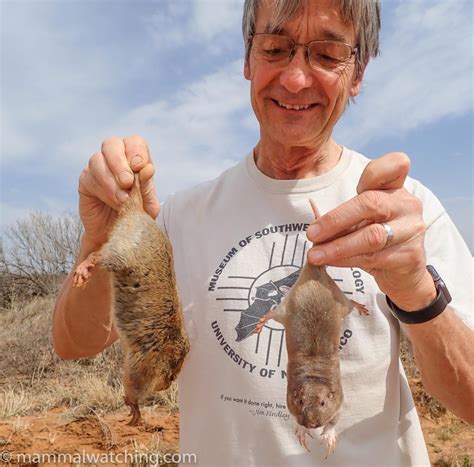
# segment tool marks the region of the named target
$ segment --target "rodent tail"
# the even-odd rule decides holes
[[[127,200],[123,203],[122,210],[128,211],[133,210],[143,210],[143,200],[140,188],[139,174],[134,172],[134,181]]]
[[[319,210],[318,209],[313,199],[310,198],[309,201],[310,204],[314,214],[315,219],[319,218],[320,216]]]

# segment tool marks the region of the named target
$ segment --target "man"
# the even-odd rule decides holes
[[[317,465],[327,454],[318,442],[309,443],[310,454],[298,444],[286,405],[286,355],[283,328],[270,320],[259,335],[253,333],[259,318],[283,299],[284,292],[294,281],[306,255],[311,264],[337,266],[328,270],[344,292],[370,309],[370,316],[350,315],[343,320],[340,353],[345,402],[337,427],[340,435],[336,451],[324,465],[430,465],[413,402],[399,359],[399,322],[391,314],[384,295],[390,298],[394,312],[402,321],[419,320],[419,324],[401,325],[411,342],[427,390],[458,415],[473,423],[472,331],[464,323],[470,312],[471,254],[437,199],[418,182],[406,178],[410,160],[402,153],[392,153],[372,161],[334,142],[331,134],[349,99],[358,95],[369,58],[378,54],[379,6],[375,0],[259,0],[245,0],[243,25],[246,54],[243,76],[251,82],[251,102],[260,125],[260,139],[252,154],[215,180],[170,197],[160,211],[152,180],[154,169],[145,141],[138,137],[107,139],[79,177],[80,212],[85,228],[78,263],[105,241],[107,232],[133,181],[132,173],[140,171],[145,210],[153,217],[158,216],[173,245],[178,285],[192,349],[180,375],[180,451],[197,453],[201,465]],[[70,276],[58,297],[54,321],[55,350],[62,358],[75,358],[97,354],[118,338],[111,321],[111,287],[106,271],[96,271],[85,291],[72,289]],[[453,298],[447,307],[447,293],[431,275],[426,265],[432,263],[444,278]],[[313,198],[324,215],[314,223],[307,198]]]

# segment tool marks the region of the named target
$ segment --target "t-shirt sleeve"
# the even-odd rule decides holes
[[[416,181],[410,191],[421,199],[423,203],[423,214],[426,227],[425,242],[426,263],[434,266],[444,280],[452,297],[452,301],[449,305],[470,328],[474,328],[473,309],[473,258],[471,253],[460,233],[437,197],[428,189]]]
[[[451,307],[470,328],[474,328],[473,309],[473,258],[468,248],[461,235],[445,210],[441,215],[434,220],[427,228],[425,239],[425,247],[427,259],[427,264],[432,264],[443,278],[452,297]]]

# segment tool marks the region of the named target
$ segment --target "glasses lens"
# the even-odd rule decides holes
[[[252,49],[256,57],[262,59],[269,61],[276,61],[285,59],[289,57],[294,44],[291,39],[287,37],[274,34],[258,34],[253,37]]]
[[[326,70],[335,70],[346,64],[352,55],[352,51],[350,46],[344,43],[327,41],[317,42],[316,41],[309,44],[309,56],[310,62],[313,67],[320,68]]]

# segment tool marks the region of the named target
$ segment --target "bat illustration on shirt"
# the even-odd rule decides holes
[[[265,315],[271,308],[279,305],[299,276],[300,269],[277,281],[270,281],[256,288],[255,300],[246,310],[242,311],[239,323],[235,328],[237,335],[236,342],[242,341],[253,334],[261,317]]]

